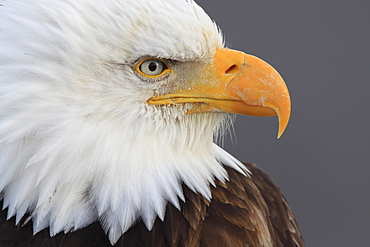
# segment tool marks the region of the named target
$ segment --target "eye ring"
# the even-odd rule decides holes
[[[162,76],[169,71],[168,67],[164,62],[159,59],[148,58],[150,59],[145,59],[139,62],[136,67],[136,71],[142,75],[147,77],[154,78],[160,77]]]

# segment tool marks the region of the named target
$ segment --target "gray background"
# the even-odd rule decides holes
[[[267,1],[245,0],[199,0],[197,1],[218,24],[226,37],[228,46],[260,57],[272,64],[283,76],[290,90],[292,99],[292,114],[290,124],[280,140],[275,139],[277,132],[277,118],[257,118],[238,116],[234,126],[237,139],[233,144],[229,135],[224,147],[240,160],[256,163],[270,174],[283,191],[294,211],[304,237],[307,246],[370,246],[370,131],[370,96],[370,1],[319,1],[273,0]]]

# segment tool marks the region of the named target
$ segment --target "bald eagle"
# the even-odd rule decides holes
[[[0,0],[0,194],[2,209],[0,223],[0,246],[280,246],[303,246],[301,235],[293,215],[281,192],[268,176],[254,165],[240,162],[214,143],[214,139],[229,126],[234,114],[257,116],[279,116],[279,137],[287,126],[290,113],[290,99],[286,85],[277,71],[260,59],[242,52],[225,48],[222,36],[217,26],[193,0],[32,0]]]

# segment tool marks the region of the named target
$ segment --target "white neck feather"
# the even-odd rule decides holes
[[[181,184],[185,183],[189,188],[210,200],[210,184],[214,184],[214,178],[223,181],[228,177],[221,163],[244,172],[246,171],[243,165],[212,142],[213,134],[221,126],[224,113],[206,113],[185,115],[170,119],[152,119],[148,116],[162,116],[158,114],[149,114],[137,122],[137,118],[126,118],[125,122],[106,120],[95,122],[73,116],[63,118],[59,124],[49,129],[41,128],[43,133],[37,132],[20,138],[14,137],[14,132],[3,138],[0,147],[2,159],[1,167],[2,177],[0,184],[0,190],[4,190],[4,207],[8,207],[8,217],[15,215],[17,223],[27,211],[31,213],[35,233],[49,226],[51,235],[84,227],[94,221],[99,220],[113,244],[140,217],[150,230],[156,217],[164,219],[165,208],[168,201],[179,208],[178,198],[184,200]],[[168,114],[173,117],[173,106]],[[153,112],[159,110],[152,107]]]

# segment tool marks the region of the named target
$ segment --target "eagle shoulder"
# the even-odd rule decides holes
[[[148,230],[143,222],[139,221],[128,230],[114,246],[146,246],[150,247],[163,246],[203,247],[210,246],[246,246],[303,247],[304,243],[299,229],[293,214],[285,198],[280,190],[268,175],[253,164],[244,163],[252,175],[248,177],[233,169],[225,166],[229,176],[229,180],[225,182],[216,181],[215,187],[211,186],[212,198],[210,202],[202,196],[183,185],[185,201],[180,203],[181,211],[169,203],[166,208],[166,214],[163,222],[157,217],[152,229]],[[0,213],[0,246],[38,246],[42,247],[53,246],[112,246],[98,222],[76,232],[60,233],[54,237],[50,237],[48,228],[32,236],[32,223],[29,222],[22,226],[15,226],[14,217],[6,221],[6,209]]]

